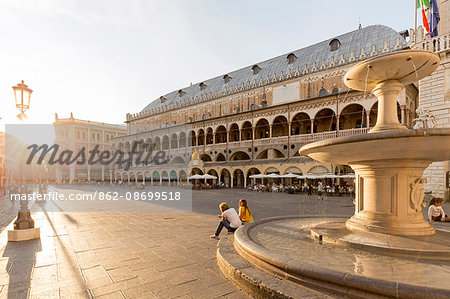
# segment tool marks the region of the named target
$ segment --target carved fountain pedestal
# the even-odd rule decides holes
[[[354,169],[356,176],[356,197],[355,214],[346,223],[347,230],[374,232],[395,235],[434,235],[435,229],[425,221],[422,214],[423,185],[426,180],[422,178],[423,172],[432,162],[450,160],[450,128],[434,129],[408,129],[399,123],[397,115],[397,96],[404,86],[419,80],[431,74],[439,66],[439,57],[433,52],[418,50],[408,50],[385,55],[366,60],[352,67],[345,75],[344,81],[347,86],[356,90],[371,90],[378,98],[378,114],[376,126],[368,134],[327,140],[306,145],[300,149],[300,153],[323,162],[349,165]]]

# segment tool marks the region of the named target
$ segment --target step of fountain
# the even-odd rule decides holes
[[[311,229],[311,236],[324,242],[332,243],[338,245],[373,251],[379,253],[418,259],[450,260],[450,232],[437,229],[435,235],[423,236],[399,236],[377,233],[367,232],[349,231],[346,227],[345,222],[332,222],[319,225]]]
[[[233,243],[233,237],[229,236],[221,239],[218,244],[217,253],[217,259],[219,267],[224,274],[245,292],[253,298],[312,298],[335,298],[335,295],[327,292],[320,292],[311,288],[291,282],[287,277],[275,276],[267,272],[262,270],[242,257],[235,249]]]
[[[290,216],[266,219],[253,223],[247,224],[236,231],[233,242],[225,239],[220,241],[217,254],[219,266],[226,275],[245,290],[254,296],[260,292],[265,294],[259,297],[305,297],[296,293],[294,285],[302,290],[306,288],[311,291],[325,292],[351,298],[450,298],[450,286],[446,283],[450,278],[450,261],[385,255],[378,252],[320,241],[311,236],[311,229],[329,223],[344,222],[346,218],[315,216],[307,217]],[[291,293],[283,292],[283,283],[288,283]],[[266,283],[259,277],[263,276],[271,283]]]

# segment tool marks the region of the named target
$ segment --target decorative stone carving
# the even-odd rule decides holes
[[[414,183],[410,183],[410,202],[411,206],[416,212],[420,212],[426,205],[427,204],[423,201],[424,197],[424,190],[423,185],[428,181],[424,178],[415,178]]]
[[[428,128],[435,128],[437,125],[435,116],[427,109],[421,108],[423,107],[419,107],[416,109],[416,113],[417,113],[419,117],[415,119],[413,119],[414,126],[413,128],[415,129]]]

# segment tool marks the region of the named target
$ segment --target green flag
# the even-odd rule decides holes
[[[422,2],[424,7],[429,7],[430,5],[430,0],[417,0],[417,6],[415,7],[420,8],[421,8],[421,6],[420,2]]]

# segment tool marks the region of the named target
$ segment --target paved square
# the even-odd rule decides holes
[[[37,225],[41,228],[41,239],[19,243],[6,243],[5,231],[1,234],[0,247],[0,298],[96,298],[212,298],[216,297],[235,298],[248,298],[239,289],[222,274],[216,263],[216,249],[217,241],[209,238],[217,226],[218,203],[225,201],[237,209],[239,198],[246,198],[256,220],[267,217],[293,214],[312,215],[352,215],[354,207],[350,197],[326,197],[324,201],[317,201],[315,196],[309,197],[297,194],[276,193],[260,193],[237,189],[215,190],[193,191],[193,212],[107,212],[46,212],[50,203],[42,207],[43,211],[33,214]],[[85,190],[93,190],[98,187],[84,186],[79,188]],[[100,187],[106,190],[110,187]],[[59,190],[66,188],[61,186]]]

